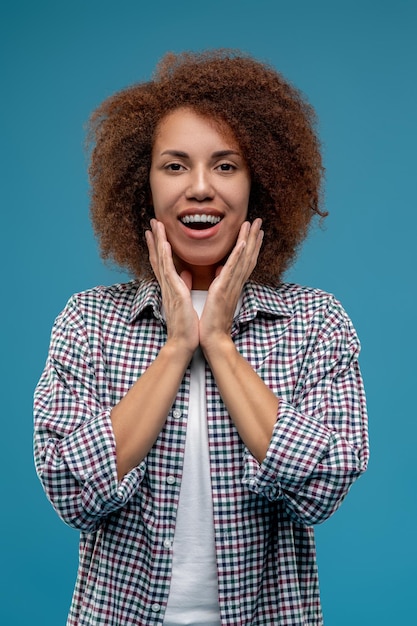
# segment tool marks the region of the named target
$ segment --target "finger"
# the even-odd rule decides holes
[[[184,271],[178,274],[174,261],[171,245],[167,239],[165,227],[162,223],[155,220],[156,224],[153,225],[158,238],[159,262],[160,276],[168,290],[172,292],[179,293],[178,290],[183,291],[184,284],[186,286],[188,291],[191,291],[192,285],[192,277],[190,272]]]
[[[237,247],[243,240],[250,246],[245,249],[246,255],[251,254],[253,248],[256,244],[256,241],[261,228],[262,222],[261,218],[256,218],[251,225],[249,221],[245,221],[241,226],[236,244]]]
[[[261,218],[256,218],[250,227],[247,239],[248,245],[247,253],[251,253],[253,248],[256,248],[259,242],[258,240],[261,232],[262,220]]]
[[[242,224],[239,231],[238,236],[236,243],[236,247],[240,242],[244,241],[247,241],[250,231],[251,225],[249,221],[246,221],[242,223]]]
[[[156,245],[156,249],[158,254],[161,259],[163,255],[163,244],[167,241],[165,229],[164,225],[160,222],[155,219],[151,219],[151,226],[152,232]]]
[[[248,243],[248,248],[247,253],[252,255],[253,260],[256,262],[263,242],[264,236],[264,230],[261,229],[262,224],[262,220],[259,220],[258,224],[254,225],[253,231],[251,232],[250,239]]]
[[[239,236],[245,236],[246,239],[248,237],[251,227],[251,223],[247,220],[243,222],[241,226]]]
[[[192,287],[192,276],[191,272],[187,270],[183,270],[180,274],[180,277],[184,282],[189,290],[191,291]]]
[[[173,277],[178,278],[178,274],[175,267],[172,255],[172,250],[171,246],[168,241],[163,241],[161,247],[161,264],[164,275],[166,278]]]
[[[234,275],[241,267],[241,259],[243,258],[245,249],[247,244],[245,239],[242,239],[237,242],[235,246],[229,255],[224,265],[222,271],[222,275],[224,279],[227,276],[230,280]]]
[[[171,272],[176,273],[172,257],[172,250],[166,236],[165,226],[162,222],[158,222],[156,219],[152,219],[151,224],[152,232],[155,244],[156,260],[160,277],[165,276],[165,277]]]
[[[170,245],[166,238],[164,225],[153,218],[151,221],[151,231],[146,231],[145,235],[150,255],[150,263],[163,292],[168,288],[171,289],[169,285],[173,278],[175,281],[178,277],[176,273],[172,258],[172,254]]]
[[[252,224],[248,221],[243,222],[240,228],[236,244],[234,248],[230,254],[227,262],[230,261],[229,267],[232,268],[234,264],[238,261],[240,257],[251,258],[253,251],[257,246],[257,241],[262,223],[261,218],[256,218]]]
[[[261,228],[262,224],[261,218],[256,218],[250,228],[247,239],[247,244],[245,250],[245,259],[248,265],[248,266],[252,266],[251,272],[256,264],[257,260],[263,240],[264,232]]]
[[[149,258],[151,266],[159,283],[159,267],[157,255],[156,246],[155,240],[152,231],[145,231],[145,237],[149,253]]]
[[[261,230],[262,220],[258,218],[252,223],[244,222],[241,227],[236,245],[226,262],[224,268],[226,272],[222,278],[226,279],[227,274],[229,279],[243,284],[251,274],[256,265],[263,238],[263,231]]]

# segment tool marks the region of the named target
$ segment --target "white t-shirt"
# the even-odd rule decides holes
[[[194,354],[191,364],[190,397],[183,472],[173,545],[173,566],[169,599],[163,626],[220,626],[216,561],[209,457],[206,413],[205,360],[199,347]],[[207,291],[191,291],[194,308],[200,318],[207,296]]]

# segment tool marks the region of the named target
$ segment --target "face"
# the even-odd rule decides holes
[[[228,255],[236,242],[239,230],[247,215],[250,190],[250,175],[240,148],[230,129],[211,119],[202,116],[187,108],[180,108],[167,115],[159,124],[153,148],[150,175],[150,185],[155,217],[164,224],[168,240],[172,248],[177,271],[188,270],[195,276],[205,274],[213,278],[216,269]]]

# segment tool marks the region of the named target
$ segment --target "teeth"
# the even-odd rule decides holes
[[[196,214],[194,215],[187,215],[181,218],[181,220],[184,224],[193,223],[209,223],[213,225],[217,224],[221,219],[220,217],[211,215],[203,214]]]

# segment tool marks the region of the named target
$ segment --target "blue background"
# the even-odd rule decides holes
[[[146,80],[164,51],[234,46],[272,63],[305,93],[318,112],[327,174],[326,207],[331,212],[324,229],[315,227],[287,278],[334,292],[350,314],[363,342],[362,367],[368,394],[372,452],[369,472],[357,483],[339,512],[317,529],[318,557],[326,625],[335,626],[377,626],[415,623],[416,576],[416,498],[415,329],[416,147],[417,21],[416,4],[411,0],[289,1],[273,0],[210,2],[183,0],[158,2],[89,0],[24,2],[17,0],[3,4],[0,15],[1,77],[1,236],[2,272],[1,371],[2,399],[1,582],[0,621],[6,626],[28,625],[57,626],[65,623],[77,567],[77,532],[64,526],[48,504],[34,471],[32,457],[32,393],[45,361],[52,322],[73,292],[127,278],[101,263],[89,222],[83,126],[91,110],[111,93],[135,81]]]

